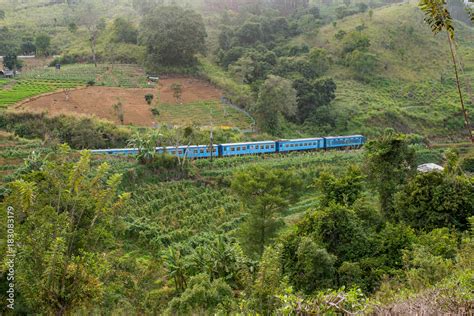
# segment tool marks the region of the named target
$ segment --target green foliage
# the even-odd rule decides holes
[[[317,184],[323,196],[321,200],[321,206],[325,207],[332,203],[335,203],[351,207],[358,198],[360,198],[364,188],[364,176],[359,168],[355,166],[351,166],[343,176],[336,176],[328,172],[322,172],[317,182]]]
[[[406,136],[394,133],[392,130],[386,130],[382,136],[376,139],[369,141],[365,146],[366,150],[365,167],[367,171],[369,182],[372,186],[379,194],[381,208],[387,218],[392,218],[395,216],[394,211],[394,194],[396,193],[398,186],[404,184],[409,176],[415,171],[414,160],[415,156],[414,151],[409,145],[407,141]]]
[[[250,255],[257,258],[263,254],[264,248],[275,235],[278,229],[282,225],[280,217],[280,213],[287,207],[291,201],[295,201],[300,193],[298,187],[302,184],[295,176],[293,172],[282,170],[274,170],[270,171],[259,167],[253,167],[235,173],[232,178],[231,188],[240,198],[248,214],[247,218],[240,228],[240,236],[244,250]]]
[[[278,134],[280,130],[281,115],[291,116],[295,114],[297,106],[296,95],[296,91],[292,86],[291,81],[277,76],[270,75],[261,88],[259,92],[258,101],[254,110],[258,120],[257,122],[263,131],[273,134]]]
[[[124,147],[130,135],[129,130],[117,127],[111,123],[90,118],[77,118],[61,115],[62,116],[49,117],[44,114],[22,113],[3,113],[0,117],[0,128],[13,132],[19,136],[27,138],[39,138],[51,142],[67,143],[72,147],[76,149],[118,148]]]
[[[43,35],[38,35],[35,40],[36,52],[39,56],[45,56],[49,55],[49,51],[51,43],[51,37],[45,34],[41,34]]]
[[[276,295],[278,294],[281,289],[281,283],[282,273],[279,260],[277,260],[279,253],[277,249],[270,247],[266,247],[261,259],[260,259],[258,271],[256,279],[251,291],[251,304],[252,309],[262,314],[268,314],[275,309],[277,301]]]
[[[107,263],[99,254],[111,238],[108,232],[115,217],[129,197],[128,193],[118,196],[117,191],[122,176],[110,173],[110,167],[106,162],[93,170],[90,164],[90,153],[82,152],[79,160],[72,158],[68,146],[61,146],[55,160],[46,161],[41,169],[30,173],[10,184],[10,192],[2,203],[2,207],[14,206],[16,218],[15,233],[20,242],[16,255],[16,263],[15,288],[20,292],[31,312],[38,311],[45,313],[67,313],[76,311],[99,302],[103,294],[103,285],[101,279],[107,268]]]
[[[142,43],[147,47],[147,63],[149,68],[153,69],[154,65],[177,66],[181,66],[192,65],[196,63],[195,54],[205,51],[205,39],[207,35],[202,18],[199,14],[189,9],[184,9],[176,6],[166,6],[158,8],[146,15],[142,22],[140,35]]]
[[[440,172],[429,172],[427,173],[420,173],[407,183],[397,195],[396,209],[398,217],[418,229],[425,229],[430,230],[436,228],[453,226],[460,230],[464,230],[468,229],[468,218],[474,215],[474,188],[473,181],[465,176],[447,175]]]
[[[188,287],[181,296],[171,300],[165,313],[172,315],[181,314],[208,313],[214,313],[219,310],[222,311],[228,311],[232,301],[233,294],[232,290],[224,280],[220,279],[210,280],[209,276],[205,274],[199,274],[190,279]]]
[[[355,50],[350,53],[346,55],[346,59],[345,60],[346,64],[354,70],[356,79],[363,80],[367,80],[373,77],[377,64],[378,59],[377,59],[376,55],[370,53],[364,52],[357,50]]]
[[[138,31],[135,25],[129,21],[123,18],[119,17],[119,18],[114,19],[112,29],[113,27],[112,41],[119,43],[137,44],[138,40]]]
[[[310,237],[303,237],[299,243],[298,248],[296,253],[297,257],[297,262],[295,267],[296,273],[296,280],[294,280],[296,287],[306,293],[312,293],[316,290],[331,288],[335,282],[335,269],[334,265],[336,261],[336,256],[329,254],[326,249],[319,247]]]
[[[145,94],[144,98],[148,105],[152,105],[151,104],[154,98],[154,95],[152,94]]]

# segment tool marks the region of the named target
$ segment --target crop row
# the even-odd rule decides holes
[[[25,99],[41,94],[55,91],[59,89],[70,88],[74,88],[82,84],[81,82],[77,81],[55,81],[33,80],[19,80],[14,82],[11,88],[7,89],[4,88],[0,90],[0,108],[13,104]]]

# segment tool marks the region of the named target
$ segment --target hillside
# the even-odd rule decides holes
[[[372,18],[367,14],[354,15],[338,21],[336,26],[327,25],[320,29],[316,36],[303,35],[295,39],[295,43],[305,43],[313,47],[324,47],[336,58],[340,54],[342,43],[335,38],[336,33],[342,31],[348,33],[363,25],[362,33],[368,36],[371,44],[369,51],[377,56],[378,61],[374,79],[367,83],[361,82],[353,79],[353,74],[348,68],[338,64],[334,64],[327,75],[335,78],[337,85],[336,99],[332,105],[336,113],[338,133],[360,131],[369,134],[389,126],[406,133],[417,133],[434,139],[443,138],[447,140],[458,140],[463,127],[460,108],[455,88],[448,43],[444,35],[433,36],[430,29],[423,21],[423,15],[414,3],[403,3],[374,9]],[[456,28],[459,56],[464,60],[466,76],[474,79],[474,28],[458,22]]]

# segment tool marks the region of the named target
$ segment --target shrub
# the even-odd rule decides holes
[[[466,157],[462,160],[461,165],[462,169],[467,172],[474,173],[474,154]]]
[[[148,105],[152,105],[151,104],[154,98],[154,95],[152,94],[147,94],[143,97],[145,97],[145,101],[146,101]]]
[[[48,117],[44,114],[22,113],[9,113],[0,115],[0,127],[21,137],[32,139],[33,138],[39,138],[45,140],[55,140],[62,143],[68,143],[73,149],[93,149],[111,147],[125,147],[130,136],[130,132],[128,129],[120,128],[111,123],[93,118],[85,117],[77,118],[63,115],[54,117]]]
[[[151,108],[151,111],[154,116],[159,116],[160,114],[159,109],[155,107]]]
[[[95,80],[91,80],[87,81],[87,86],[94,86],[96,84]]]

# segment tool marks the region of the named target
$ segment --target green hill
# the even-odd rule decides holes
[[[343,31],[347,33],[353,32],[357,27],[362,28],[361,33],[369,37],[371,45],[368,52],[375,54],[378,60],[373,80],[366,83],[355,80],[350,69],[337,63],[330,67],[328,75],[334,77],[338,86],[336,99],[332,105],[336,113],[338,132],[362,132],[371,134],[389,126],[404,132],[417,133],[433,138],[458,139],[463,127],[463,120],[454,83],[454,75],[450,58],[448,43],[444,34],[434,36],[429,28],[423,21],[423,13],[412,3],[403,3],[375,9],[371,18],[367,13],[351,16],[338,21],[336,25],[327,25],[320,29],[317,36],[302,35],[295,39],[295,43],[304,43],[312,47],[322,47],[328,50],[335,60],[340,54],[342,41],[335,39],[336,33]],[[459,54],[465,65],[465,77],[474,78],[474,29],[462,23],[456,23],[456,30]]]

